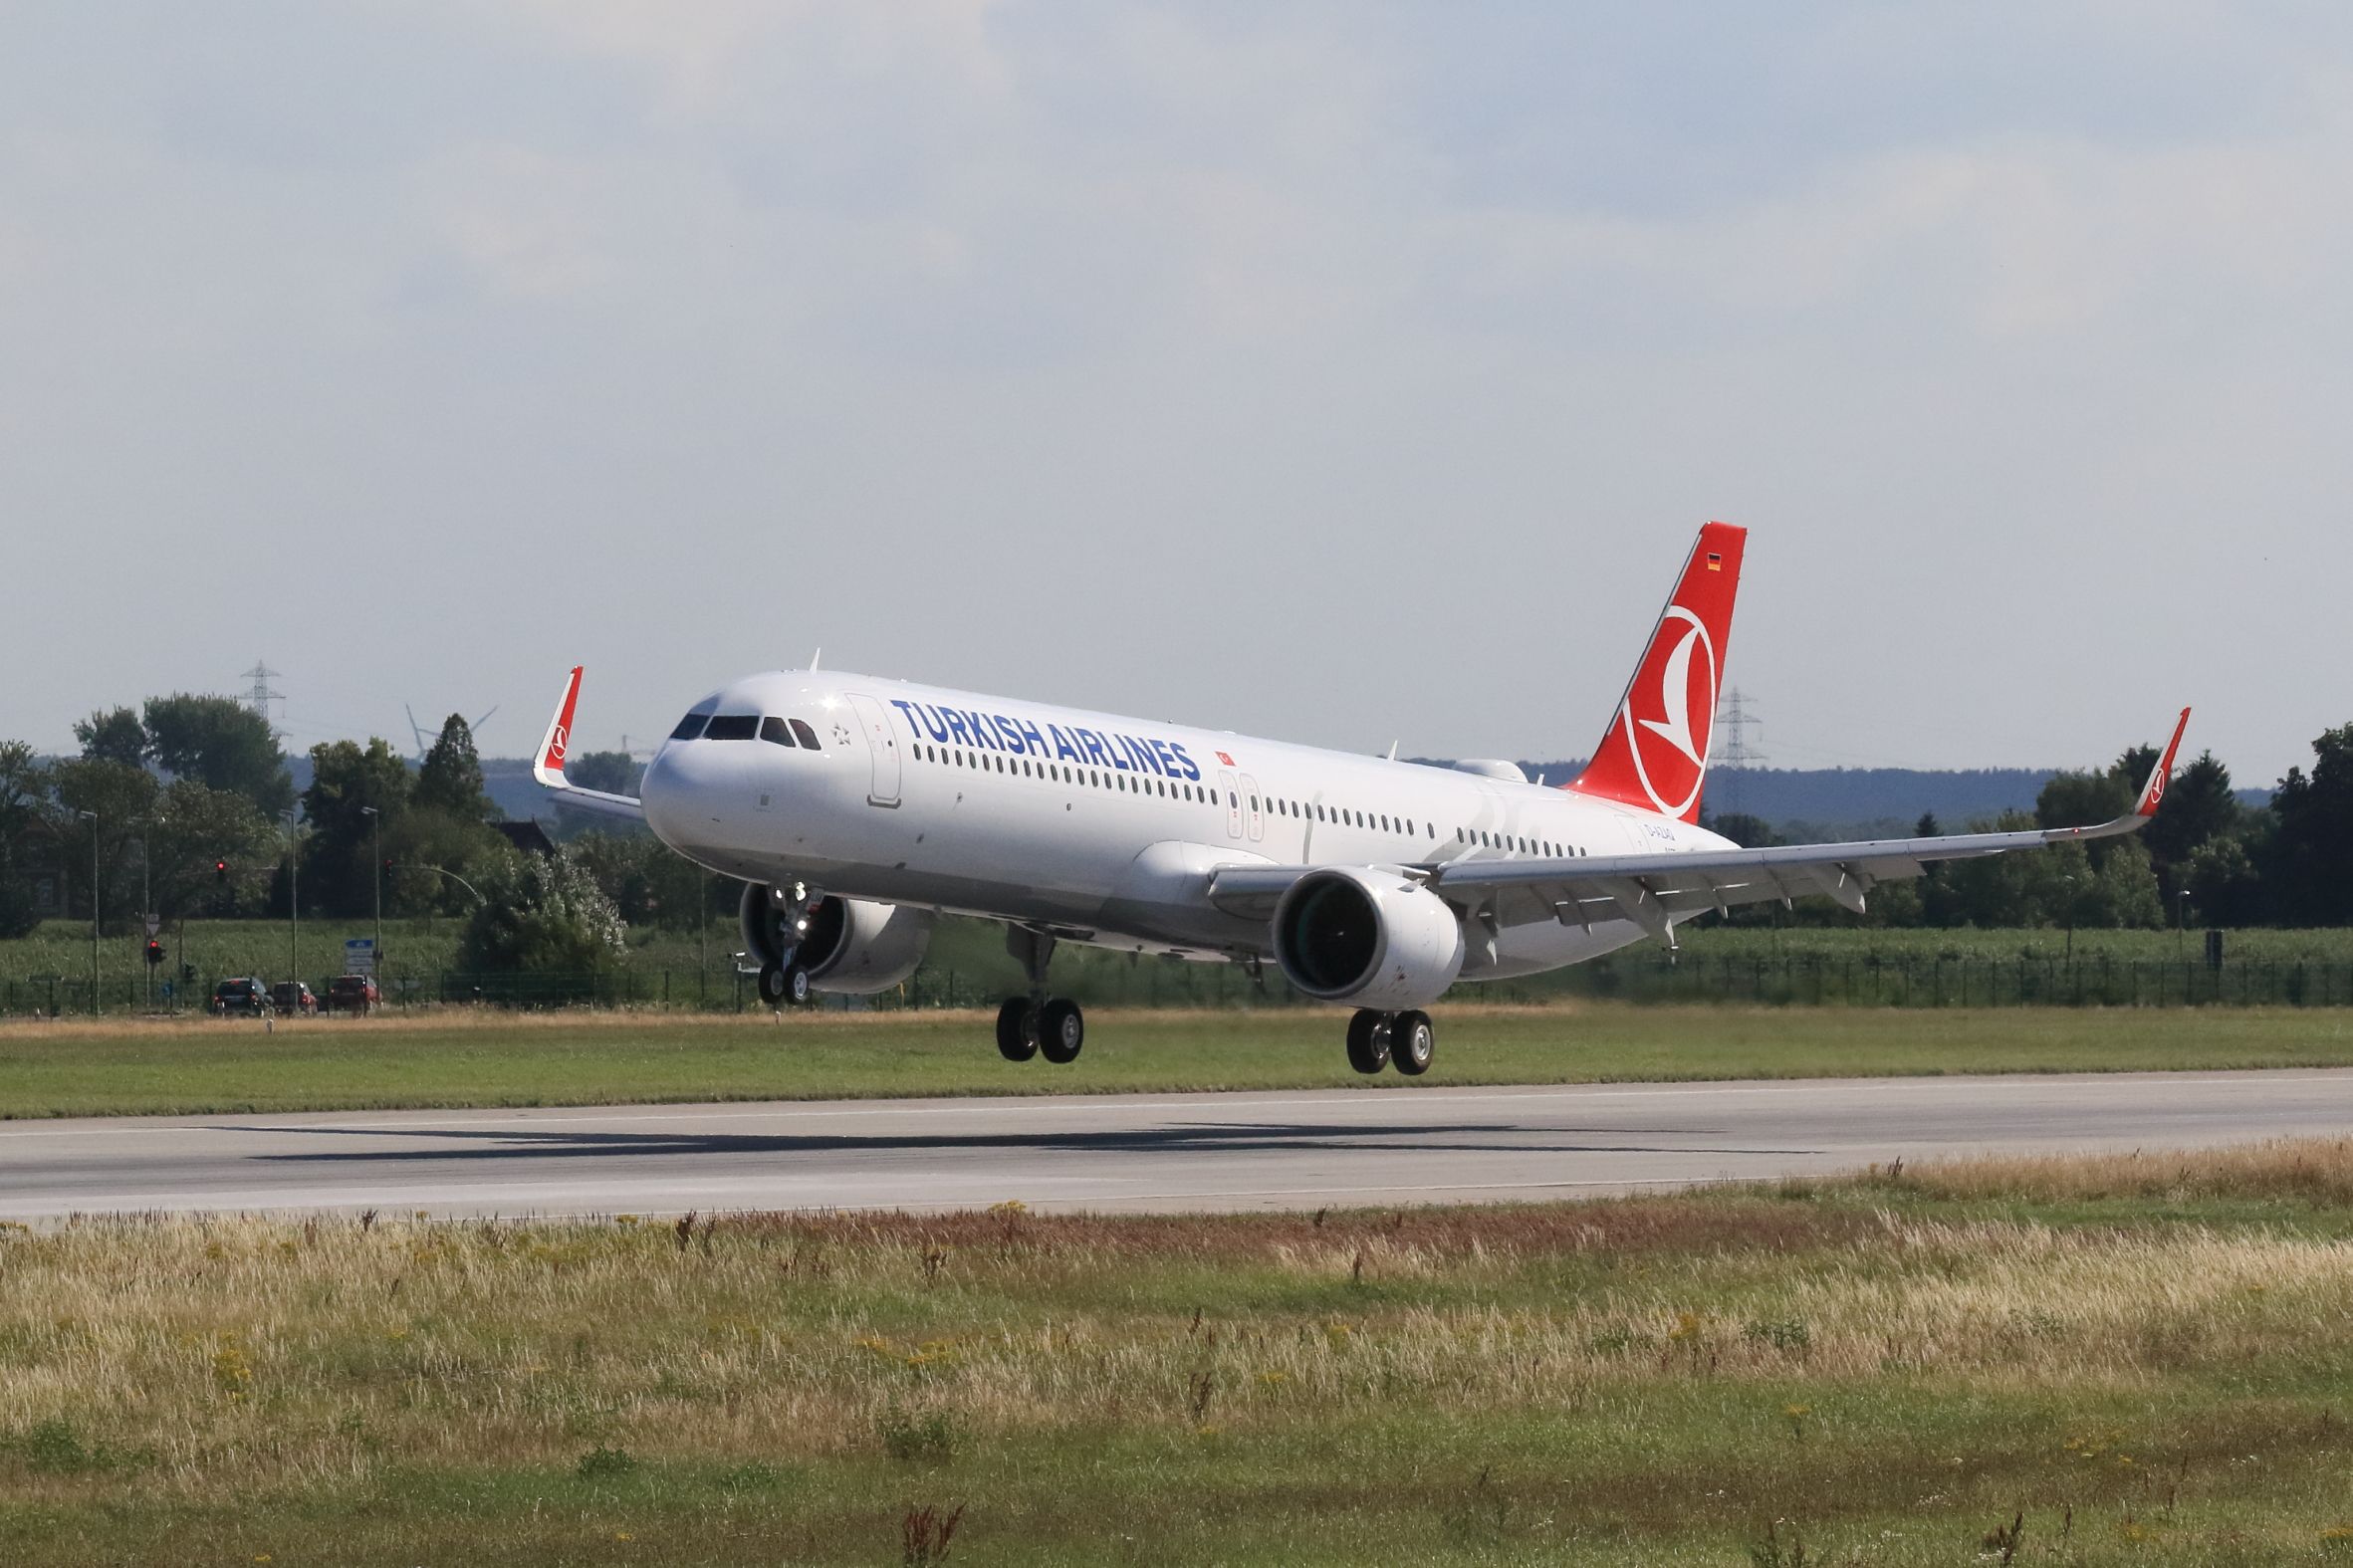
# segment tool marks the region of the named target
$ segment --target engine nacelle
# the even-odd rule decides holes
[[[749,954],[764,965],[781,963],[787,951],[809,972],[814,989],[829,993],[861,995],[885,991],[907,979],[925,958],[935,919],[929,910],[826,895],[811,904],[799,901],[787,890],[760,884],[747,884],[741,906],[741,925]]]
[[[1396,874],[1357,868],[1324,868],[1305,875],[1291,887],[1277,907],[1273,928],[1274,949],[1285,978],[1301,993],[1317,999],[1389,1010],[1423,1007],[1437,1000],[1459,976],[1466,953],[1461,923],[1451,907],[1421,884]]]

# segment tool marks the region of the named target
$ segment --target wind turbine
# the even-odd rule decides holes
[[[417,723],[411,707],[404,703],[404,710],[411,728],[417,761],[421,764],[428,752],[433,741],[438,738],[438,729],[429,736]],[[477,736],[483,726],[498,710],[498,704],[478,718],[472,721],[470,728]]]

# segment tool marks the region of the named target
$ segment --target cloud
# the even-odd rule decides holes
[[[2345,26],[2321,11],[2272,28],[2212,8],[1874,7],[1414,10],[1304,3],[1246,7],[546,3],[63,15],[0,27],[0,512],[34,520],[15,565],[32,580],[76,580],[124,558],[170,567],[116,575],[128,635],[47,684],[0,695],[0,730],[58,744],[76,712],[251,664],[256,639],[309,700],[393,727],[402,701],[538,700],[548,631],[513,612],[522,567],[612,673],[595,688],[616,730],[655,731],[686,693],[819,640],[888,670],[1357,744],[1496,755],[1585,746],[1689,527],[1715,513],[1760,527],[1739,665],[1789,746],[1918,763],[2062,761],[2122,745],[2113,690],[2050,678],[2135,644],[2136,679],[2231,699],[2215,743],[2258,777],[2296,758],[2335,698],[2269,679],[2270,660],[2329,658],[2318,579],[2283,564],[2332,502],[2348,340],[2331,265],[2346,249]],[[334,614],[223,621],[213,609],[264,559],[329,571],[357,542],[403,568]],[[36,597],[9,631],[11,656],[89,640],[72,599]],[[2198,641],[2146,637],[2148,604],[2199,586]]]

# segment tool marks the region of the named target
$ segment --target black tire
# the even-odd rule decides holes
[[[1035,1057],[1040,1049],[1037,1027],[1037,1009],[1029,998],[1010,998],[1002,1005],[997,1019],[997,1044],[1002,1056],[1010,1062],[1026,1062]]]
[[[786,998],[794,1007],[808,1007],[814,1002],[814,986],[809,970],[798,963],[785,965],[783,972],[783,980]]]
[[[757,991],[762,1003],[771,1007],[780,1006],[786,999],[785,971],[782,965],[764,964],[758,974]]]
[[[1358,1009],[1349,1020],[1346,1033],[1347,1056],[1351,1066],[1361,1074],[1377,1074],[1388,1064],[1390,1057],[1389,1015],[1373,1009]]]
[[[1041,1009],[1038,1022],[1039,1048],[1047,1060],[1058,1065],[1067,1064],[1076,1059],[1082,1047],[1084,1035],[1083,1016],[1078,1005],[1066,999],[1052,999]]]
[[[1428,1070],[1434,1058],[1435,1044],[1434,1027],[1428,1013],[1418,1010],[1409,1010],[1398,1013],[1391,1026],[1389,1039],[1392,1064],[1401,1075],[1417,1078]]]

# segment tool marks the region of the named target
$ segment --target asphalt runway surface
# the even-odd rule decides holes
[[[2344,1131],[2353,1120],[2353,1069],[1401,1089],[215,1116],[0,1122],[0,1218],[40,1223],[76,1214],[223,1211],[522,1216],[742,1210],[958,1209],[1018,1199],[1036,1210],[1173,1211],[1523,1201],[1858,1169],[1868,1164],[1996,1152],[2182,1148]]]

